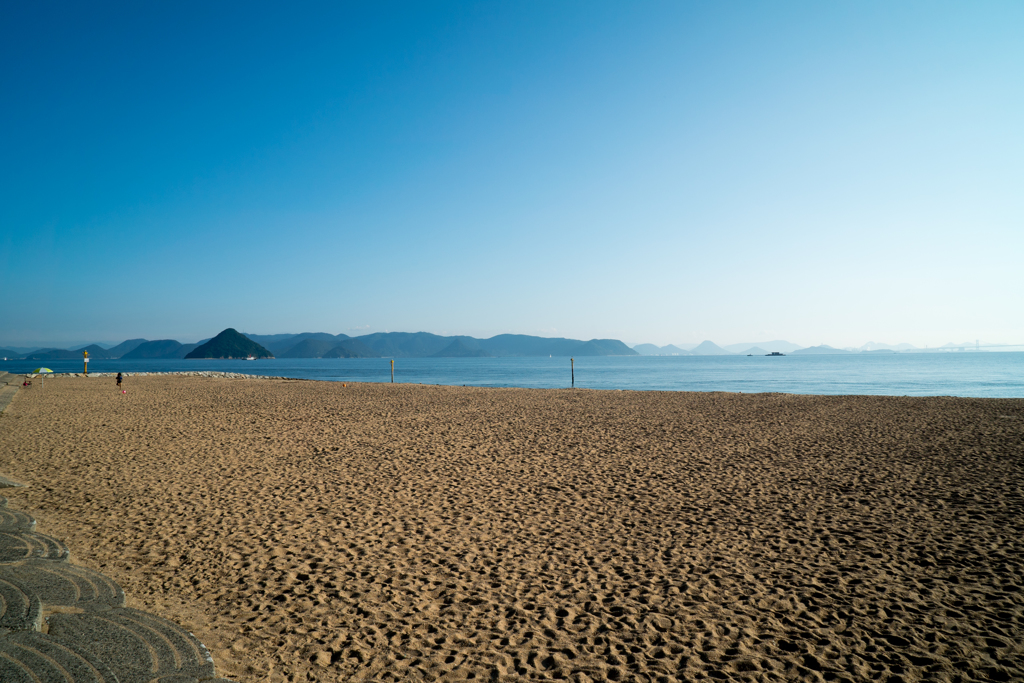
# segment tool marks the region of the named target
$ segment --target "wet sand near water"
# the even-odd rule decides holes
[[[500,389],[155,376],[128,378],[121,396],[110,379],[58,377],[20,392],[0,420],[0,473],[30,485],[2,493],[75,551],[74,561],[101,571],[122,584],[132,605],[178,621],[211,648],[220,672],[238,681],[463,680],[681,681],[686,680],[1022,680],[1024,668],[1024,400],[866,397]]]

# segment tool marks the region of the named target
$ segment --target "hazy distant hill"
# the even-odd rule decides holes
[[[595,356],[618,355],[639,355],[619,340],[596,339],[585,342],[584,341],[561,338],[547,338],[522,335],[504,334],[487,339],[479,340],[480,348],[490,355],[499,357],[516,356]]]
[[[756,346],[746,349],[742,355],[748,355],[761,356],[768,355],[770,352],[762,348]]]
[[[561,356],[572,355],[582,342],[563,338],[544,338],[526,335],[504,334],[480,341],[481,348],[493,356],[505,357],[510,356],[542,356],[546,355]]]
[[[263,346],[277,355],[279,351],[283,353],[303,339],[298,335],[293,333],[264,335],[254,334],[246,332],[242,334],[251,340]]]
[[[57,349],[48,349],[40,350],[24,356],[24,360],[59,360],[84,359],[83,351],[88,350],[91,358],[100,359],[105,359],[110,358],[109,352],[96,344],[93,344],[82,348],[73,350]]]
[[[139,347],[142,344],[148,341],[145,339],[140,338],[136,339],[127,340],[107,350],[108,357],[114,359],[120,358]]]
[[[315,339],[331,341],[340,341],[351,338],[347,335],[343,334],[333,335],[329,333],[321,332],[307,332],[295,335],[293,339]]]
[[[274,358],[273,354],[267,349],[239,333],[234,328],[227,328],[206,343],[200,345],[185,356],[186,359],[222,359],[239,358],[244,359],[250,356],[257,358]]]
[[[183,359],[187,357],[193,350],[197,348],[203,343],[210,340],[204,340],[204,342],[197,343],[193,344],[183,344],[181,348],[177,352],[175,357],[179,359]]]
[[[276,357],[283,358],[347,358],[380,357],[380,355],[365,345],[348,338],[337,339],[332,335],[323,335],[328,338],[319,337],[320,333],[315,333],[319,336],[309,336]],[[277,346],[286,346],[289,342],[278,342]]]
[[[347,335],[342,334],[336,335],[320,332],[306,332],[292,335],[269,335],[275,337],[286,337],[284,338],[275,340],[266,344],[255,339],[252,340],[262,345],[270,351],[277,357],[314,357],[312,356],[287,356],[285,355],[302,342],[308,340],[316,340],[329,342],[331,348],[341,341],[349,339]]]
[[[720,347],[709,340],[706,340],[688,352],[691,355],[732,355],[730,352]]]
[[[854,353],[843,349],[837,349],[827,345],[819,345],[792,351],[793,354],[821,355],[822,354],[849,354]]]
[[[253,341],[267,347],[267,344],[271,344],[283,341],[286,341],[298,336],[300,336],[294,333],[283,333],[279,334],[263,335],[246,332],[242,334]]]
[[[327,352],[337,346],[337,342],[333,340],[329,340],[310,338],[306,338],[296,344],[283,353],[275,353],[276,357],[281,358],[323,358]]]
[[[109,351],[96,344],[91,344],[87,346],[71,350],[51,348],[33,350],[29,353],[15,349],[6,348],[0,349],[0,358],[32,360],[61,360],[84,359],[83,351],[89,350],[90,359],[109,359],[113,357]]]
[[[12,351],[21,356],[22,356],[49,348],[56,348],[54,347],[26,347],[10,346],[5,349],[11,351]]]
[[[744,355],[751,353],[750,349],[754,347],[764,350],[764,352],[772,352],[789,353],[802,347],[798,345],[784,340],[775,340],[767,342],[759,342],[743,343],[726,345],[722,348],[730,352]]]
[[[912,350],[916,349],[916,347],[907,343],[902,343],[894,345],[869,341],[865,344],[857,348],[858,351],[876,351],[891,350],[895,351]]]
[[[647,356],[666,356],[689,355],[689,352],[671,344],[667,345],[663,347],[659,347],[653,344],[639,344],[632,348],[640,354]]]
[[[73,359],[81,356],[81,354],[77,354],[73,351],[61,349],[54,349],[44,349],[25,355],[24,360],[40,361],[47,360],[54,360]]]
[[[450,338],[423,332],[413,333],[392,332],[388,333],[375,333],[354,338],[371,349],[378,357],[426,357],[431,356],[445,348],[450,342]]]
[[[634,356],[638,354],[619,340],[603,339],[593,339],[582,343],[568,355],[577,356]]]
[[[634,351],[644,356],[655,355],[660,355],[661,348],[656,345],[648,343],[639,344],[632,347]]]
[[[446,347],[432,356],[434,357],[490,357],[492,355],[481,349],[478,343],[467,342],[465,339],[457,338]]]
[[[92,344],[75,350],[73,351],[84,358],[83,352],[88,350],[90,359],[107,359],[111,358],[109,351],[100,346],[95,344]]]
[[[367,346],[356,339],[347,339],[341,341],[323,356],[325,358],[380,358],[379,354]]]
[[[182,348],[186,346],[175,340],[157,340],[144,342],[131,351],[120,357],[125,360],[144,359],[173,359],[185,357]]]

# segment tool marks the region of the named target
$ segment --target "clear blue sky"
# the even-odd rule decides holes
[[[659,343],[755,341],[782,338],[803,344],[859,345],[869,340],[937,345],[950,341],[1024,342],[1024,2],[597,2],[544,3],[2,3],[0,43],[0,344],[119,340],[129,337],[200,339],[229,326],[257,333],[401,330],[484,336],[505,332]]]

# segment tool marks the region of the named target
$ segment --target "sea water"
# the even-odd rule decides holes
[[[1024,397],[1024,352],[953,352],[945,353],[756,356],[584,357],[575,358],[575,387],[587,389],[756,392],[779,392],[804,394],[939,395],[974,397]],[[394,382],[497,387],[566,388],[572,384],[570,359],[566,357],[509,358],[395,358]],[[212,370],[342,382],[390,382],[390,359],[283,359],[248,361],[238,360],[96,360],[89,362],[91,372],[161,372]],[[43,365],[57,372],[82,372],[81,360],[55,360],[51,361],[0,361],[0,372],[25,373]]]

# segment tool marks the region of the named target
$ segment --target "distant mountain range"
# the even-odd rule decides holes
[[[221,347],[209,349],[203,353],[241,354],[244,349],[258,357],[299,358],[423,358],[558,356],[689,356],[766,355],[773,352],[802,355],[909,352],[928,353],[986,349],[985,342],[949,343],[941,347],[918,348],[906,343],[895,345],[869,342],[860,347],[835,348],[827,345],[804,347],[784,340],[718,345],[708,339],[696,345],[686,344],[667,345],[639,344],[631,348],[617,340],[595,339],[587,341],[508,334],[482,339],[466,336],[442,336],[424,332],[410,333],[398,332],[376,333],[356,337],[322,332],[264,335],[234,333],[255,344],[260,350],[247,346],[237,337],[230,345],[225,338]],[[175,340],[148,340],[137,337],[108,348],[97,344],[71,349],[14,347],[0,348],[0,358],[41,361],[82,359],[82,351],[88,351],[91,359],[176,359],[200,357],[191,354],[212,339],[206,339],[194,344],[183,344]],[[1024,350],[1024,346],[1011,347],[992,345],[987,350]],[[201,357],[240,357],[235,355]]]
[[[422,332],[415,333],[389,332],[352,337],[322,333],[302,333],[288,337],[281,335],[246,335],[252,340],[262,344],[281,358],[387,357],[392,358],[432,357],[577,356],[637,355],[636,351],[617,340],[594,340],[586,341],[507,334],[485,339],[462,336],[449,337]]]
[[[142,338],[138,339],[127,340],[107,350],[108,358],[117,359],[134,350],[148,341]]]
[[[297,344],[284,352],[277,352],[277,357],[284,358],[322,358],[337,346],[337,342],[320,339],[308,338],[301,341]]]
[[[82,359],[83,355],[82,351],[74,351],[58,349],[42,349],[31,353],[17,356],[19,359],[39,361],[71,359]]]
[[[671,344],[661,347],[651,344],[639,344],[632,348],[640,354],[647,356],[669,356],[688,355],[689,351],[683,349]]]
[[[170,359],[174,358],[181,359],[198,346],[198,344],[182,344],[174,340],[160,340],[156,341],[146,341],[138,345],[133,349],[120,357],[127,359]]]
[[[849,354],[855,352],[844,349],[838,349],[822,344],[824,345],[814,346],[797,350],[792,353],[796,354],[817,355],[824,354]]]
[[[753,349],[757,348],[766,353],[775,352],[786,353],[790,353],[802,347],[801,346],[784,340],[774,340],[772,341],[733,344],[722,346],[726,351],[743,355],[754,353]]]
[[[633,347],[640,355],[657,356],[677,356],[742,355],[766,355],[771,352],[789,353],[802,347],[792,343],[780,340],[768,342],[734,344],[723,347],[714,343],[709,340],[705,340],[699,344],[688,348],[683,348],[684,345],[669,345],[661,347],[651,344],[641,344]]]
[[[74,350],[43,349],[27,354],[0,348],[0,357],[31,360],[82,359],[82,350],[88,350],[92,359],[172,359],[269,357],[292,358],[355,358],[476,357],[565,356],[631,356],[639,354],[618,340],[596,339],[587,341],[506,334],[484,339],[462,336],[449,337],[422,332],[414,333],[392,332],[371,334],[353,338],[343,334],[311,333],[267,335],[243,334],[229,328],[212,339],[193,344],[183,344],[175,340],[159,340],[131,339],[109,349],[96,345]]]

